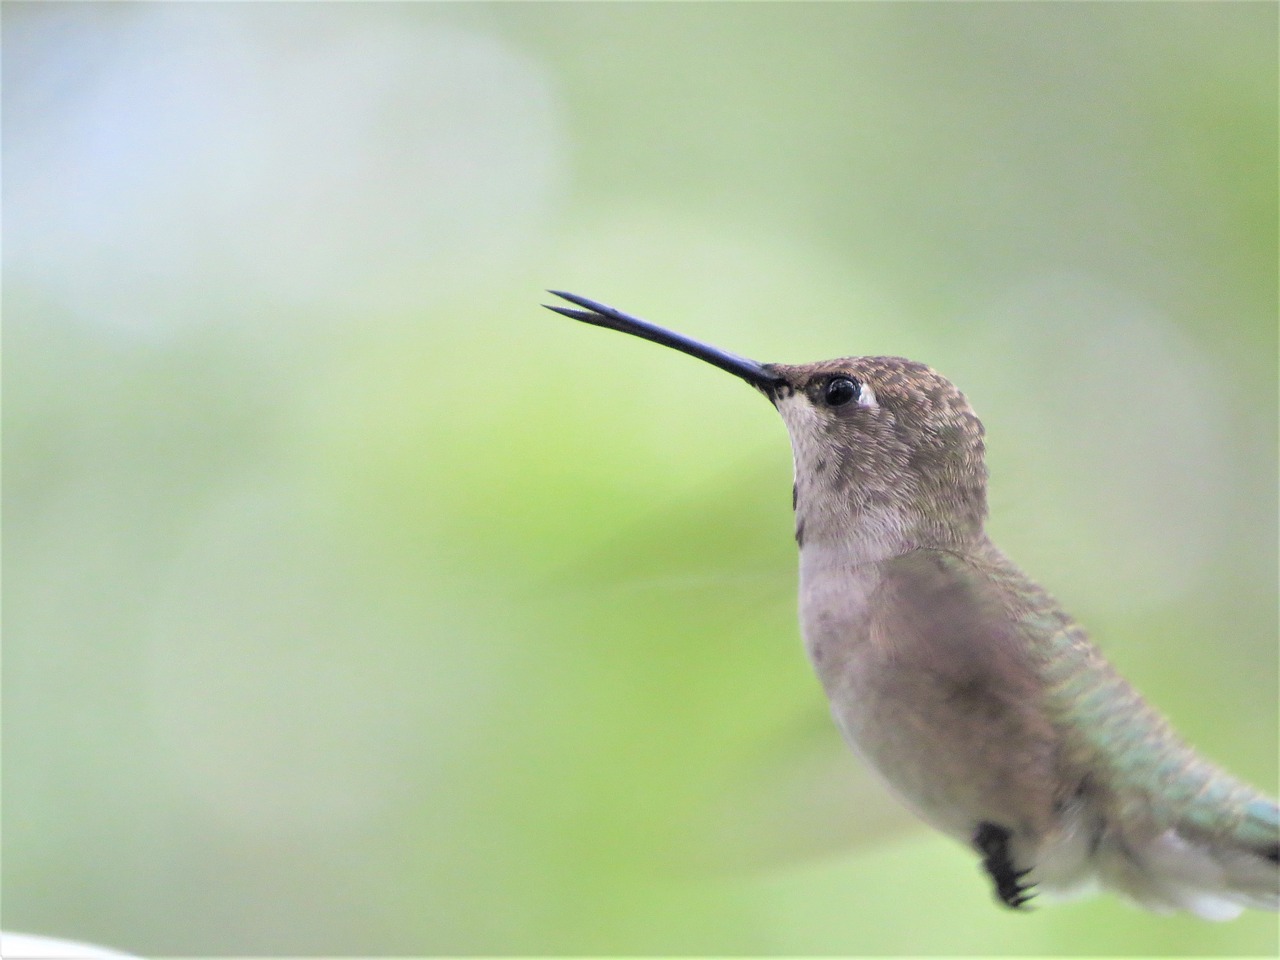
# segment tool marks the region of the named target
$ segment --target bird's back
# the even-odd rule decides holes
[[[1280,810],[1271,799],[1199,756],[1105,659],[1084,632],[1044,589],[1024,575],[988,542],[970,561],[996,592],[1027,643],[1027,656],[1042,682],[1046,714],[1059,734],[1061,775],[1076,786],[1064,810],[1060,832],[1045,843],[1034,874],[1042,890],[1067,894],[1101,883],[1158,912],[1185,910],[1213,920],[1231,918],[1247,907],[1280,909]]]

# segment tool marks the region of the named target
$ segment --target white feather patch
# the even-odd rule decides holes
[[[1065,818],[1061,829],[1041,846],[1032,879],[1049,900],[1064,900],[1090,893],[1104,885],[1152,912],[1164,914],[1184,911],[1213,922],[1237,918],[1246,907],[1277,910],[1275,870],[1253,853],[1229,848],[1219,849],[1186,837],[1172,828],[1138,842],[1106,830],[1091,850],[1093,829],[1085,822],[1087,815],[1082,809]]]

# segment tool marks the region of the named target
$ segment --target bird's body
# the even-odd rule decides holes
[[[805,646],[845,739],[921,818],[979,852],[1001,901],[1016,909],[1038,891],[1065,898],[1106,886],[1157,912],[1184,910],[1209,919],[1229,919],[1247,908],[1280,909],[1280,815],[1275,802],[1199,757],[1110,665],[1051,596],[1007,559],[985,534],[987,478],[983,427],[960,391],[925,365],[893,357],[854,357],[805,365],[759,364],[684,338],[587,299],[559,293],[586,310],[553,309],[580,320],[641,336],[694,355],[745,379],[772,400],[788,427],[795,461],[796,539],[800,549],[800,617]]]
[[[1002,900],[1018,906],[1029,889],[1066,898],[1105,884],[1156,911],[1187,910],[1209,918],[1236,916],[1245,906],[1276,908],[1279,819],[1275,803],[1199,758],[1101,655],[1082,629],[1040,585],[1023,574],[985,535],[986,475],[982,426],[959,390],[926,366],[899,358],[862,357],[797,367],[770,366],[792,382],[843,376],[860,384],[868,403],[843,405],[858,430],[838,429],[842,419],[822,412],[805,390],[779,391],[776,404],[791,433],[796,464],[796,527],[800,553],[800,615],[806,648],[846,739],[918,815],[942,831],[982,849]]]
[[[1262,795],[1199,758],[1114,669],[1046,592],[1019,572],[985,537],[967,553],[921,549],[859,569],[801,577],[805,611],[825,609],[814,602],[824,591],[841,589],[845,614],[807,616],[802,621],[807,651],[831,703],[833,715],[847,741],[921,818],[962,842],[972,845],[984,826],[1006,835],[1004,854],[987,864],[1003,901],[1017,906],[1028,889],[1065,899],[1109,886],[1157,913],[1184,909],[1210,919],[1232,918],[1245,907],[1276,908],[1276,806]]]

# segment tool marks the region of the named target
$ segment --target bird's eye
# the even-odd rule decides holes
[[[847,377],[838,376],[831,379],[826,385],[823,391],[823,400],[829,407],[837,407],[842,406],[856,399],[860,392],[860,384],[857,380]]]

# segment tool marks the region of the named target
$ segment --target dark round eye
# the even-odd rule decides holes
[[[848,377],[839,376],[831,379],[826,385],[823,392],[823,399],[828,406],[835,407],[844,405],[857,398],[861,388],[858,381]]]

